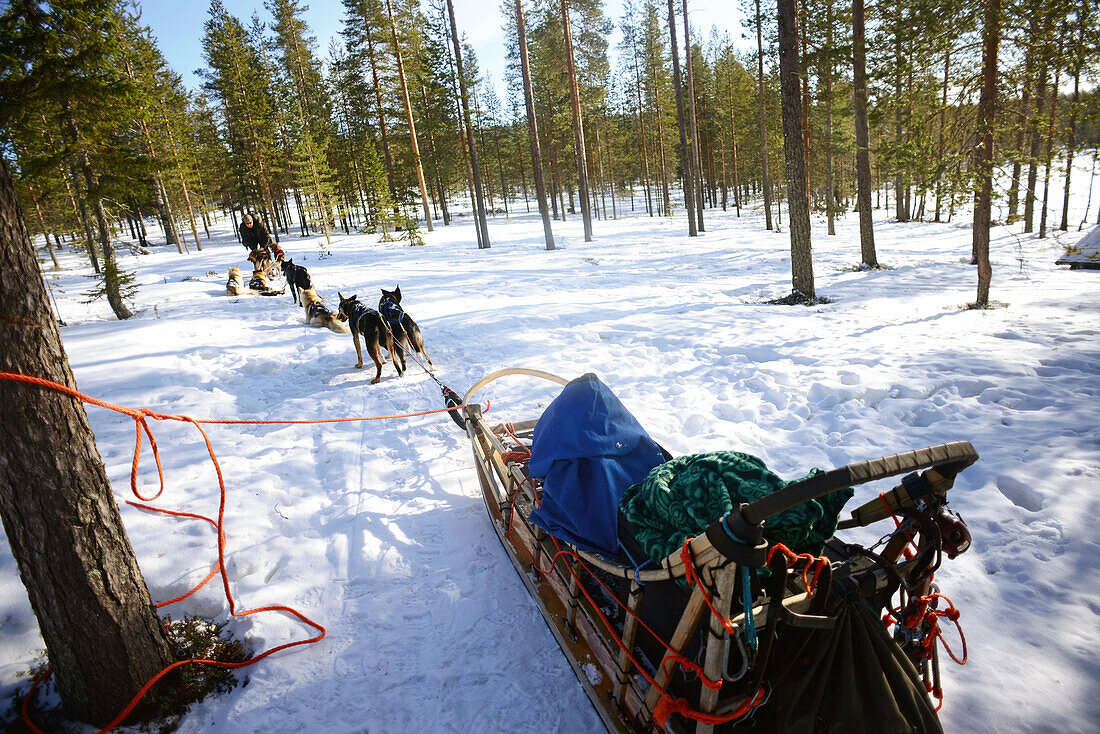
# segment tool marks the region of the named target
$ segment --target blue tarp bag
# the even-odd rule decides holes
[[[570,382],[543,413],[535,427],[529,465],[530,476],[543,479],[542,505],[530,514],[530,519],[545,531],[582,549],[614,557],[618,555],[618,504],[626,489],[645,478],[652,468],[664,462],[661,450],[611,390],[590,372]]]

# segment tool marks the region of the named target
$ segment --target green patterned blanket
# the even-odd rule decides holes
[[[759,458],[739,452],[723,451],[680,457],[655,467],[643,481],[630,487],[620,501],[619,508],[631,525],[638,542],[653,560],[660,561],[681,547],[687,538],[699,535],[707,526],[723,517],[743,502],[750,502],[775,492],[791,484],[770,471]],[[841,508],[855,493],[850,487],[780,513],[764,523],[764,534],[769,543],[782,543],[795,552],[820,554],[824,543],[835,532]],[[815,468],[807,477],[819,473]]]

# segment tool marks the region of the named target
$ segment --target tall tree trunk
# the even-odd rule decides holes
[[[373,85],[379,121],[379,132],[382,144],[385,170],[392,200],[394,204],[394,211],[396,212],[398,199],[393,170],[393,161],[388,141],[388,132],[378,73],[372,34],[371,29],[372,21],[364,16],[364,24],[368,49],[368,58],[372,73]]]
[[[698,232],[705,231],[703,216],[703,200],[704,192],[702,168],[702,157],[700,151],[700,140],[698,130],[690,33],[687,0],[683,0],[683,13],[685,48],[686,90],[689,101],[692,168],[694,174],[696,214]]]
[[[1022,89],[1020,109],[1020,117],[1017,130],[1011,179],[1008,191],[1008,211],[1006,223],[1013,224],[1019,219],[1018,208],[1022,162],[1027,130],[1029,125],[1031,104],[1030,100],[1035,54],[1034,47],[1029,44],[1026,53],[1024,78],[1022,82]],[[1035,22],[1033,15],[1032,28],[1034,30]]]
[[[805,171],[806,165],[802,131],[799,87],[800,65],[798,48],[799,44],[794,0],[778,0],[778,35],[780,66],[780,78],[790,235],[791,244],[792,282],[794,294],[811,301],[816,297],[814,285],[810,230],[809,203]]]
[[[467,92],[459,38],[452,0],[446,0],[450,22],[455,61],[460,92],[460,99],[472,171],[472,176],[475,194],[475,215],[480,237],[479,247],[484,250],[490,246],[482,187],[481,172]]]
[[[88,215],[85,197],[80,195],[79,181],[74,167],[70,164],[68,168],[68,175],[61,176],[65,181],[66,189],[75,213],[81,224],[89,257],[93,270],[97,275],[101,271],[94,244],[89,215]]]
[[[1055,75],[1055,79],[1050,98],[1047,114],[1047,129],[1044,144],[1044,175],[1043,192],[1038,237],[1045,238],[1047,227],[1049,207],[1050,180],[1054,154],[1054,135],[1055,119],[1057,112],[1057,100],[1059,95],[1060,77],[1061,68],[1057,68]],[[1058,48],[1061,50],[1061,43]]]
[[[738,219],[740,217],[741,203],[741,198],[739,176],[738,149],[736,137],[732,66],[729,70],[730,114],[730,132],[732,151],[733,182],[734,200]]]
[[[636,50],[634,46],[634,34],[631,32],[631,51],[633,59],[635,82],[635,87],[638,109],[639,134],[642,148],[642,177],[649,216],[654,216],[654,208],[651,193],[651,179],[649,169],[646,129],[644,119],[638,59]]]
[[[75,399],[44,388],[0,380],[0,517],[40,628],[65,710],[71,718],[102,725],[112,719],[150,678],[172,662],[172,654],[128,540],[82,404]],[[0,290],[19,297],[0,298],[0,371],[25,374],[76,387],[32,247],[4,164],[0,161]]]
[[[759,129],[761,152],[762,186],[765,214],[766,229],[773,230],[771,206],[771,182],[768,167],[767,136],[765,123],[766,111],[764,92],[763,57],[760,0],[755,0],[756,14],[756,28],[758,47],[758,85],[759,117]]]
[[[986,0],[982,33],[983,41],[982,85],[978,109],[978,146],[975,152],[978,189],[973,228],[974,250],[977,257],[977,307],[988,306],[991,275],[991,267],[989,257],[989,240],[991,216],[995,113],[996,109],[998,55],[1000,39],[1001,0]]]
[[[510,213],[508,201],[508,197],[500,147],[500,140],[499,135],[494,135],[493,139],[498,165],[498,169],[500,178],[501,190],[501,196],[504,206],[506,218],[510,218]]]
[[[671,42],[671,53],[673,65],[673,84],[675,92],[679,138],[679,157],[681,168],[685,207],[688,218],[689,236],[698,236],[698,230],[695,215],[695,179],[692,149],[688,141],[689,127],[683,97],[678,49],[678,44],[673,0],[667,0],[669,27]]]
[[[103,278],[104,288],[109,305],[118,319],[122,320],[130,318],[132,314],[124,303],[120,291],[120,279],[108,222],[101,197],[97,190],[97,180],[86,151],[81,154],[80,164],[86,190],[90,199],[98,231],[100,245],[104,260]],[[81,135],[75,121],[69,112],[70,108],[67,101],[62,104],[63,115],[74,145],[81,146]]]
[[[1100,157],[1100,128],[1098,128],[1097,134],[1097,138],[1094,144],[1092,159],[1091,173],[1089,179],[1089,185],[1088,194],[1086,200],[1086,206],[1084,214],[1078,228],[1078,232],[1082,230],[1088,219],[1090,210],[1098,160]],[[1096,223],[1100,224],[1100,220]]]
[[[868,118],[867,113],[867,85],[864,0],[853,0],[853,72],[854,86],[853,91],[856,149],[857,205],[859,211],[861,254],[862,263],[869,267],[878,267],[873,228],[872,193],[873,186],[870,163]]]
[[[941,106],[939,113],[939,143],[937,153],[937,160],[934,196],[936,200],[934,218],[934,222],[941,222],[942,179],[945,172],[945,124],[951,55],[951,51],[949,47],[945,53],[944,78],[942,89]],[[1019,168],[1018,162],[1015,171],[1017,175],[1016,183],[1018,187],[1018,174]]]
[[[903,58],[901,32],[902,20],[902,0],[896,0],[895,10],[894,47],[894,90],[895,94],[894,125],[894,139],[895,145],[900,152],[904,139],[902,107],[903,93]],[[905,192],[908,187],[907,177],[903,165],[897,162],[897,169],[895,173],[895,195],[896,219],[900,222],[908,222],[910,218]]]
[[[671,216],[671,207],[669,187],[669,178],[663,132],[663,120],[662,109],[655,92],[655,103],[657,127],[658,159],[661,175],[662,197],[663,216]],[[654,89],[656,89],[656,76],[655,70],[650,72]]]
[[[833,116],[832,109],[834,64],[831,54],[825,58],[826,95],[825,93],[826,121],[824,154],[826,159],[826,193],[827,234],[835,237],[835,183],[833,145]],[[828,0],[826,16],[826,48],[831,50],[833,46],[833,0]]]
[[[39,200],[34,187],[28,184],[28,189],[35,207],[36,213],[52,263],[53,269],[57,270],[61,267],[58,261],[54,247],[49,238],[49,232],[46,227]]]
[[[809,70],[804,73],[800,72],[800,76],[802,92],[801,115],[804,154],[807,160],[806,171],[806,189],[809,193],[811,189],[810,184],[808,159],[810,148],[810,130],[809,117],[810,107]],[[800,42],[800,58],[806,58],[806,0],[796,0],[796,29]]]
[[[196,221],[187,184],[183,174],[183,170],[175,144],[174,136],[168,119],[161,108],[161,116],[163,121],[168,135],[172,153],[183,195],[188,212],[193,235],[197,249],[201,251],[202,247],[198,234]]]
[[[584,239],[585,243],[591,241],[593,235],[592,228],[591,205],[589,197],[587,164],[584,131],[582,122],[578,83],[576,71],[568,0],[561,0],[561,9],[565,47],[564,51],[570,90],[570,96],[575,144],[578,179],[578,192],[582,212]]]
[[[398,41],[391,0],[386,0],[387,12],[390,21],[391,31],[398,71],[409,128],[413,155],[421,196],[423,212],[427,231],[431,233],[434,229],[428,201],[428,197],[418,143],[414,119],[404,71],[403,58]]]
[[[1035,97],[1036,114],[1032,117],[1030,134],[1031,138],[1029,156],[1029,165],[1024,216],[1025,223],[1024,232],[1031,233],[1034,228],[1034,213],[1039,161],[1043,137],[1040,127],[1043,106],[1046,100],[1047,86],[1049,75],[1049,60],[1048,40],[1053,12],[1040,6],[1038,12],[1042,13],[1043,19],[1040,36],[1031,40],[1038,45],[1040,72],[1039,81]]]
[[[1080,93],[1080,76],[1082,64],[1081,50],[1085,45],[1085,31],[1088,14],[1089,2],[1085,1],[1078,12],[1078,48],[1075,52],[1074,71],[1074,89],[1072,98],[1070,119],[1067,131],[1066,146],[1066,162],[1064,176],[1064,189],[1062,217],[1059,229],[1063,231],[1068,231],[1068,213],[1070,201],[1070,188],[1072,168],[1076,145],[1077,122],[1078,118]]]

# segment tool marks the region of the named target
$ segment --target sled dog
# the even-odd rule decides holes
[[[229,266],[228,273],[228,279],[226,285],[226,293],[230,296],[238,296],[252,293],[246,286],[239,265]]]
[[[368,352],[377,368],[372,384],[380,382],[383,360],[381,352],[383,348],[390,352],[399,377],[404,373],[403,363],[399,361],[394,344],[379,312],[360,303],[356,295],[346,298],[339,294],[338,320],[348,322],[353,339],[358,360],[356,367],[363,368],[363,359],[359,338],[362,334]]]
[[[422,354],[430,366],[435,367],[426,351],[420,329],[413,319],[400,306],[402,294],[399,285],[392,291],[381,289],[382,295],[379,302],[379,311],[397,346],[402,368],[406,368],[405,350],[411,350]]]
[[[300,292],[301,304],[304,310],[307,323],[312,326],[326,328],[336,333],[349,333],[350,329],[347,324],[340,320],[335,313],[329,309],[313,287]]]
[[[308,271],[304,267],[295,265],[292,259],[288,259],[283,261],[280,266],[287,284],[290,288],[294,304],[299,302],[299,291],[311,288],[312,284]]]

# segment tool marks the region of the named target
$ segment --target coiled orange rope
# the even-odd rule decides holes
[[[122,722],[134,709],[154,684],[173,669],[190,664],[202,664],[233,669],[246,667],[287,648],[317,643],[326,636],[325,628],[294,609],[283,605],[273,605],[238,611],[230,589],[225,564],[226,540],[224,529],[224,516],[226,504],[226,489],[222,472],[211,442],[201,425],[228,424],[316,424],[406,418],[445,412],[466,406],[402,414],[362,417],[287,421],[222,419],[214,420],[197,420],[188,416],[157,413],[147,409],[134,409],[97,399],[67,386],[41,378],[14,373],[0,372],[0,379],[25,383],[61,392],[85,403],[108,409],[129,416],[135,421],[136,437],[131,472],[131,489],[135,496],[146,502],[156,500],[164,491],[164,477],[157,444],[146,419],[178,421],[193,424],[202,436],[217,475],[220,495],[217,520],[202,515],[153,507],[146,504],[128,501],[132,506],[172,516],[203,520],[217,529],[218,557],[216,565],[202,582],[181,596],[156,604],[159,608],[185,599],[203,587],[216,575],[220,574],[224,593],[229,604],[231,616],[241,617],[262,612],[279,611],[290,614],[319,632],[313,637],[276,646],[242,662],[222,662],[204,659],[183,660],[169,665],[146,683],[123,710],[96,734],[108,732]],[[157,468],[160,487],[152,497],[145,497],[137,489],[137,478],[143,433],[148,438]],[[39,685],[51,674],[48,669],[36,679],[23,699],[21,710],[27,726],[36,734],[46,734],[29,719],[29,703]]]

